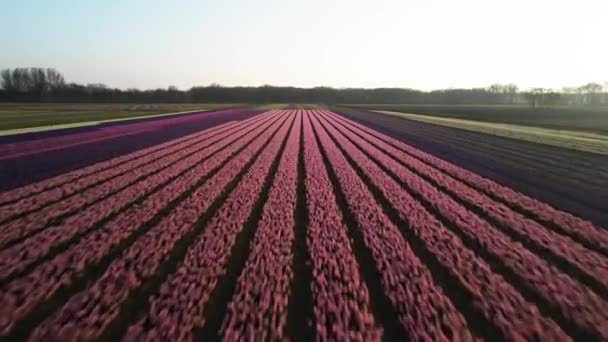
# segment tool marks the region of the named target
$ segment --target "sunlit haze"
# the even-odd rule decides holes
[[[608,46],[606,42],[608,2],[604,0],[553,1],[549,0],[480,1],[396,0],[359,1],[283,0],[225,0],[127,1],[115,0],[83,1],[3,0],[0,13],[0,68],[31,67],[53,67],[62,72],[68,81],[82,83],[101,82],[113,87],[163,88],[172,84],[184,90],[194,85],[271,85],[354,87],[404,87],[424,89],[486,86],[495,82],[518,84],[521,88],[574,86],[593,81],[602,83],[608,81]]]

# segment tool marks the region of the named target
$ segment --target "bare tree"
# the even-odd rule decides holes
[[[30,91],[36,95],[41,96],[48,91],[48,85],[45,70],[40,68],[30,68],[29,73],[31,80],[31,87]]]
[[[2,80],[0,84],[4,90],[9,91],[14,91],[15,87],[12,76],[12,73],[10,69],[4,69],[0,72],[0,76]]]
[[[527,99],[528,97],[528,102],[533,106],[531,107],[536,108],[539,106],[543,106],[544,104],[544,94],[546,93],[546,89],[542,88],[533,88],[531,91],[526,94]]]
[[[504,86],[505,93],[506,92],[508,95],[509,103],[512,104],[515,102],[515,98],[517,95],[518,91],[518,87],[514,84],[508,84]]]
[[[14,86],[15,91],[23,93],[29,92],[31,88],[31,78],[29,72],[27,68],[17,68],[12,71],[12,78]]]
[[[599,102],[599,94],[601,93],[602,89],[603,88],[601,84],[591,82],[579,88],[586,94],[585,99],[586,97],[586,104],[598,104]]]
[[[63,75],[56,70],[51,68],[47,68],[46,71],[46,79],[49,87],[51,91],[54,91],[62,88],[65,87],[66,83],[64,78]]]
[[[504,87],[500,84],[492,84],[488,89],[489,92],[496,94],[500,94],[504,92]]]

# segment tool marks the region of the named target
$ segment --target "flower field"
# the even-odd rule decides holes
[[[608,230],[513,190],[371,128],[324,109],[274,110],[232,121],[0,193],[0,336],[7,341],[154,340],[431,340],[435,341],[560,340],[608,341]]]

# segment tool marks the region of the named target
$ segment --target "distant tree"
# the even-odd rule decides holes
[[[591,83],[575,88],[565,88],[560,91],[539,88],[522,92],[513,84],[493,84],[485,88],[461,89],[445,89],[426,91],[404,88],[378,88],[374,89],[352,88],[339,89],[328,87],[300,88],[292,87],[278,87],[267,84],[259,87],[225,87],[217,83],[213,83],[207,86],[195,86],[188,90],[180,90],[174,86],[156,89],[142,90],[131,88],[124,90],[109,87],[100,83],[90,83],[85,85],[74,83],[67,83],[62,75],[54,69],[30,68],[5,69],[0,71],[0,101],[26,101],[129,102],[148,103],[161,102],[215,102],[234,103],[241,102],[254,103],[269,102],[292,103],[317,103],[334,104],[338,103],[413,104],[441,104],[454,105],[515,103],[522,100],[529,103],[531,107],[553,106],[559,104],[608,104],[608,83],[605,90],[601,84]]]
[[[20,93],[29,93],[32,89],[32,78],[29,72],[29,68],[17,68],[12,71],[12,79],[14,83],[15,90]]]
[[[500,103],[514,103],[518,90],[517,86],[513,84],[493,84],[487,88],[487,92],[493,95],[490,99],[491,102],[497,101]],[[485,91],[481,89],[477,91]]]
[[[55,91],[64,87],[65,87],[66,83],[63,75],[56,70],[51,68],[47,68],[46,71],[46,79],[49,87],[51,91]]]
[[[533,88],[533,89],[525,94],[526,99],[527,98],[528,102],[532,107],[533,108],[538,108],[536,107],[544,106],[545,94],[547,90],[543,88]]]
[[[603,88],[601,84],[597,83],[589,83],[583,86],[583,87],[587,92],[592,93],[597,93],[601,92]]]
[[[29,71],[29,75],[31,79],[31,89],[29,89],[34,95],[38,97],[42,97],[49,89],[45,70],[41,68],[31,68]]]
[[[497,94],[503,93],[504,87],[500,84],[492,84],[488,89],[489,92]]]
[[[527,103],[533,108],[537,107],[536,106],[536,95],[531,91],[529,91],[524,93],[524,98],[525,98]]]
[[[88,83],[86,86],[86,91],[88,94],[103,93],[107,91],[108,89],[107,85],[106,85],[102,83]]]
[[[559,93],[551,90],[544,95],[544,105],[549,106],[555,106],[560,104],[562,100],[562,94]]]
[[[507,93],[509,101],[507,101],[511,104],[515,103],[515,99],[517,95],[518,91],[518,87],[514,84],[508,84],[504,86],[505,92]]]
[[[29,101],[47,99],[50,94],[60,88],[65,86],[65,82],[62,75],[53,69],[35,68],[17,68],[12,70],[8,69],[1,70],[0,75],[2,88],[6,90],[6,93],[12,96],[17,96],[22,99]]]
[[[599,104],[599,95],[602,91],[602,85],[597,83],[589,83],[580,87],[581,91],[586,94],[585,98],[587,104]]]
[[[576,88],[574,87],[563,87],[562,89],[562,93],[564,96],[566,100],[566,104],[570,105],[575,104],[577,103]]]
[[[16,88],[12,77],[12,73],[10,69],[3,69],[0,73],[1,81],[0,86],[5,90],[9,92],[15,91]]]

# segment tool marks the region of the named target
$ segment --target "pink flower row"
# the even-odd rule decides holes
[[[506,206],[493,200],[484,194],[445,174],[427,165],[386,143],[364,132],[360,132],[365,138],[378,146],[380,150],[372,147],[367,142],[363,143],[370,146],[372,155],[378,153],[390,155],[406,164],[410,167],[432,179],[442,187],[447,188],[449,192],[476,207],[503,226],[526,238],[542,248],[550,251],[555,255],[567,260],[582,271],[595,278],[605,286],[608,286],[608,258],[594,251],[588,249],[569,238],[547,229],[535,221],[529,219]],[[353,137],[356,136],[345,129],[345,134]],[[397,165],[388,159],[386,159],[390,163]],[[346,126],[341,126],[345,128],[353,128]]]
[[[224,340],[284,340],[288,338],[285,333],[288,301],[292,274],[292,245],[295,235],[295,213],[297,194],[298,160],[302,114],[300,112],[296,118],[278,168],[253,240],[250,254],[238,280],[236,290],[228,307],[224,325]]]
[[[179,149],[190,145],[195,142],[201,141],[201,137],[207,137],[237,126],[241,126],[248,121],[257,119],[262,116],[256,116],[256,117],[241,121],[232,121],[204,130],[143,149],[105,161],[88,166],[51,178],[16,189],[0,193],[0,205],[10,202],[26,199],[30,196],[34,196],[39,193],[63,185],[68,185],[78,179],[84,177],[95,174],[101,171],[112,172],[113,168],[120,166],[125,163],[140,163],[137,159],[147,157],[149,154],[164,155],[167,149]],[[79,180],[77,184],[83,183],[88,185],[87,181]],[[35,199],[31,200],[35,203]],[[78,190],[71,190],[72,192]],[[264,114],[266,115],[272,112]]]
[[[203,134],[199,134],[194,138],[174,144],[162,149],[158,149],[139,157],[134,158],[121,164],[119,163],[110,168],[99,168],[97,172],[93,172],[80,178],[72,180],[24,198],[17,201],[1,207],[0,216],[0,222],[10,218],[17,214],[34,210],[56,201],[60,199],[65,198],[93,185],[109,179],[113,177],[124,178],[131,173],[131,178],[139,176],[142,171],[134,173],[128,172],[140,168],[150,168],[150,165],[158,165],[159,160],[179,159],[178,153],[182,155],[188,149],[192,150],[203,143],[208,144],[212,141],[216,141],[225,136],[245,127],[246,123],[235,123],[223,126],[222,129],[213,128],[209,130],[205,130]],[[264,116],[258,116],[248,120],[255,121]],[[69,173],[58,177],[71,178]],[[112,159],[106,163],[110,163],[115,159],[123,159],[123,156]],[[142,151],[138,151],[131,154],[137,154]]]
[[[308,214],[307,245],[312,265],[312,276],[313,314],[316,325],[315,330],[318,340],[357,340],[366,341],[379,340],[383,333],[372,315],[368,290],[361,278],[342,216],[317,143],[312,128],[309,115],[306,115],[304,121],[304,146],[305,180]]]
[[[237,150],[245,145],[265,128],[271,126],[268,124],[243,137],[241,141],[231,148],[217,154],[205,162],[190,170],[152,196],[148,197],[143,203],[132,207],[119,215],[99,229],[88,235],[76,244],[55,257],[51,260],[42,264],[25,276],[14,280],[2,289],[2,294],[0,298],[1,322],[0,331],[8,331],[12,324],[27,314],[43,300],[53,295],[62,285],[71,283],[73,279],[82,276],[87,266],[99,262],[108,252],[113,247],[128,237],[143,224],[153,217],[171,201],[192,187],[197,181],[232,155]]]
[[[490,322],[508,339],[531,339],[535,336],[542,336],[546,339],[569,340],[567,336],[554,321],[543,317],[535,306],[527,300],[500,276],[493,272],[488,264],[467,248],[459,238],[432,215],[414,198],[340,133],[336,129],[329,128],[330,133],[338,142],[379,190],[414,233],[452,276],[458,280],[462,286],[474,299],[473,305]]]
[[[116,129],[119,127],[105,127],[94,131],[48,138],[44,138],[39,140],[29,141],[0,145],[0,160],[19,157],[71,147],[89,143],[100,143],[106,140],[131,135],[137,134],[154,130],[154,128],[148,127],[130,128],[120,127],[123,129]]]
[[[349,137],[365,151],[377,158],[379,162],[409,185],[412,190],[427,201],[433,204],[441,214],[452,222],[465,234],[471,239],[475,240],[489,252],[500,259],[526,282],[528,286],[535,289],[549,302],[554,302],[556,306],[562,309],[563,314],[579,324],[583,328],[608,338],[608,331],[602,331],[604,327],[608,326],[608,315],[603,308],[608,307],[607,303],[584,286],[559,271],[554,267],[525,248],[518,242],[513,241],[507,236],[465,208],[421,178],[387,156],[381,151],[359,137],[344,129],[344,135]],[[444,176],[440,173],[429,174],[437,182],[441,184],[444,180]],[[483,206],[491,208],[491,204],[486,203],[489,199],[473,198]],[[456,187],[452,189],[461,196],[465,197],[466,189]],[[534,239],[535,231],[531,231],[533,226],[526,226],[530,239]],[[516,225],[511,222],[507,222],[512,227]],[[548,239],[541,235],[540,240]],[[422,172],[427,171],[422,167]],[[457,184],[445,184],[448,186]]]
[[[359,130],[375,137],[395,147],[420,160],[434,168],[440,170],[473,188],[490,196],[495,196],[511,206],[522,209],[534,215],[544,221],[555,225],[565,232],[582,240],[604,251],[608,251],[608,229],[596,226],[590,222],[584,220],[573,215],[556,209],[546,204],[517,192],[509,188],[496,183],[490,180],[412,147],[398,140],[378,132],[358,123],[343,118],[332,113],[334,119],[352,126]]]
[[[117,137],[130,135],[157,130],[167,126],[185,123],[200,120],[206,120],[226,113],[218,112],[202,113],[178,116],[171,116],[165,117],[159,120],[145,120],[137,122],[128,122],[118,125],[102,126],[101,128],[88,131],[41,138],[34,140],[23,141],[16,143],[0,144],[0,159],[11,158],[28,155],[60,149],[87,143],[99,142]]]
[[[293,115],[288,114],[288,118],[274,137],[207,225],[202,233],[190,247],[183,262],[174,273],[169,276],[161,286],[159,294],[150,297],[150,308],[141,318],[130,327],[124,339],[130,341],[153,340],[192,340],[192,330],[205,324],[203,313],[208,303],[210,294],[214,289],[220,277],[225,273],[228,260],[235,242],[259,195],[267,175],[293,120]],[[233,160],[233,165],[227,165],[226,171],[218,177],[227,181],[236,175],[252,156],[243,154]],[[254,150],[260,149],[259,144]]]
[[[105,273],[85,290],[72,296],[58,312],[49,317],[36,328],[29,339],[36,340],[47,338],[66,339],[93,339],[100,336],[104,329],[118,316],[121,305],[133,290],[139,288],[148,278],[156,273],[160,265],[181,237],[193,228],[198,219],[209,207],[224,188],[270,137],[274,129],[271,129],[247,146],[245,150],[235,157],[218,172],[182,202],[156,225],[136,241],[106,269]],[[273,128],[279,124],[274,123]]]
[[[0,247],[14,240],[41,230],[53,219],[61,215],[76,213],[80,216],[79,209],[89,206],[99,201],[113,198],[113,193],[133,186],[134,182],[143,181],[152,174],[165,168],[170,167],[181,159],[185,158],[198,151],[204,149],[210,153],[218,150],[229,144],[230,140],[225,139],[238,132],[228,131],[217,138],[202,142],[179,151],[174,152],[163,158],[125,173],[120,176],[97,185],[82,192],[66,198],[10,222],[0,227],[4,232],[0,237]],[[118,204],[111,204],[114,209],[119,210]],[[264,120],[259,121],[255,124],[262,124]]]
[[[440,288],[435,285],[428,269],[413,252],[396,227],[385,215],[365,185],[319,123],[318,118],[314,117],[313,123],[333,169],[338,177],[349,207],[362,230],[365,244],[372,252],[385,292],[390,299],[402,324],[412,340],[430,339],[436,341],[441,340],[446,341],[454,339],[464,341],[473,339],[461,313],[457,311],[453,305]]]
[[[195,168],[196,172],[188,171],[192,176],[192,184],[198,176],[204,175],[203,170],[210,170],[224,160],[260,132],[265,125],[266,120],[261,120],[243,133],[240,138],[234,139],[228,137],[220,142],[202,149],[160,172],[142,180],[84,209],[69,217],[59,224],[48,228],[22,242],[0,252],[0,279],[4,279],[9,274],[20,271],[39,258],[43,256],[52,248],[78,234],[82,233],[103,219],[120,210],[140,197],[147,194],[161,184],[178,176],[185,171],[199,164],[201,160],[208,157],[213,153],[221,151],[218,156]],[[159,193],[166,193],[170,196],[176,196],[182,192],[167,193],[167,185]],[[182,176],[173,183],[185,186],[190,183],[183,183],[179,180],[186,178]],[[158,200],[158,193],[153,195],[154,200]],[[168,199],[162,203],[169,203]],[[163,200],[170,197],[161,197]]]

